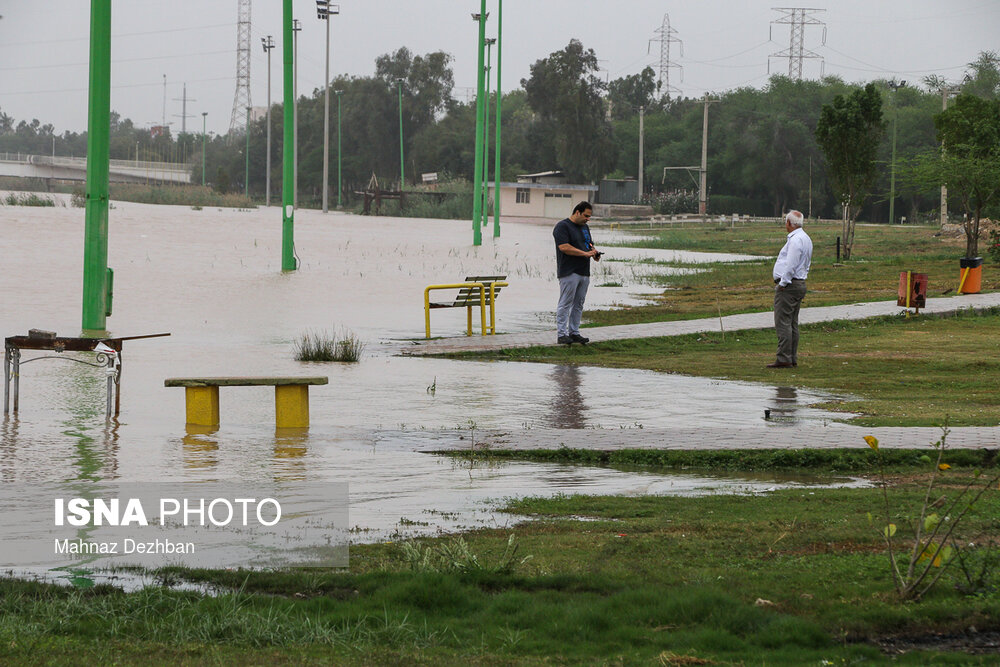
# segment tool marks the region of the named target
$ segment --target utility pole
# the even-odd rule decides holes
[[[402,90],[403,78],[396,78],[397,83],[399,106],[399,134],[400,156],[400,193],[403,192],[405,183],[404,168],[404,154],[403,131],[402,100]],[[402,210],[403,201],[401,197],[400,202],[400,207]]]
[[[164,129],[167,127],[166,114],[167,90],[167,78],[166,74],[163,74],[163,94],[162,117],[162,125]]]
[[[206,167],[206,128],[207,112],[202,112],[203,120],[202,162],[202,183],[203,187],[206,186],[206,177],[205,173]],[[138,143],[137,145],[137,164],[138,162]]]
[[[261,38],[264,51],[267,55],[268,64],[267,67],[267,103],[266,122],[267,126],[266,131],[266,184],[265,207],[270,207],[271,185],[271,80],[271,51],[274,47],[273,37],[269,35],[265,38]]]
[[[811,155],[809,161],[809,201],[808,218],[812,220],[812,188],[813,166],[813,160]]]
[[[825,12],[825,9],[803,8],[774,8],[772,10],[785,13],[782,17],[771,22],[772,26],[776,24],[790,24],[790,41],[788,49],[769,55],[768,63],[772,57],[788,58],[789,64],[788,77],[794,80],[802,80],[802,65],[804,59],[818,59],[823,60],[821,56],[810,50],[804,49],[804,34],[806,25],[823,25],[822,44],[826,44],[826,28],[823,22],[810,15],[812,13]]]
[[[707,212],[707,178],[708,112],[709,105],[718,100],[710,100],[706,92],[703,99],[704,104],[703,119],[703,130],[702,149],[699,185],[699,214],[704,217]]]
[[[249,106],[246,111],[248,120],[245,131],[246,135],[245,162],[245,196],[249,201],[249,164],[250,142],[250,123],[251,109]]]
[[[946,185],[942,184],[940,190],[940,223],[942,226],[948,222],[948,210],[947,189]],[[946,85],[939,88],[942,95],[942,111],[947,110],[947,103],[949,96],[958,93],[961,87],[956,86],[948,86]],[[942,141],[942,158],[946,149]]]
[[[341,96],[344,90],[334,90],[335,94],[337,95],[338,113],[337,138],[338,146],[338,192],[337,207],[339,211],[342,207],[342,183],[341,160]]]
[[[893,125],[892,146],[890,170],[890,188],[889,211],[889,224],[895,224],[894,206],[895,198],[895,170],[898,109],[896,103],[896,93],[898,89],[906,86],[906,81],[897,82],[893,80],[887,84],[893,91],[892,101],[893,107]]]
[[[330,35],[330,14],[339,14],[339,5],[333,5],[327,0],[317,0],[318,19],[326,21],[326,42],[324,108],[324,134],[323,167],[322,209],[324,214],[328,212],[329,168],[329,113],[330,80],[329,69]]]
[[[638,194],[640,201],[643,194],[644,156],[644,106],[639,106],[639,145],[638,154],[639,158],[638,169]]]
[[[501,199],[499,187],[501,171],[500,151],[501,147],[501,36],[502,14],[502,0],[498,0],[497,25],[497,57],[496,68],[497,74],[496,79],[497,83],[496,94],[497,98],[496,107],[495,161],[494,172],[494,217],[493,236],[497,239],[500,235],[500,219]]]
[[[478,23],[477,58],[477,79],[476,130],[474,160],[474,175],[473,182],[474,186],[473,201],[473,243],[476,247],[482,244],[481,227],[480,222],[482,214],[482,160],[484,136],[483,137],[484,57],[485,27],[487,18],[486,7],[486,0],[481,0],[480,12],[472,14],[472,19]]]
[[[111,47],[111,0],[92,0],[90,31],[90,77],[89,86],[86,190],[85,207],[85,233],[82,314],[82,327],[85,332],[104,332],[109,313],[107,297],[110,270],[107,265],[108,245],[108,212]]]

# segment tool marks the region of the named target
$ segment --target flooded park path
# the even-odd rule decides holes
[[[367,217],[299,210],[296,217],[297,272],[280,272],[280,209],[244,211],[114,202],[110,215],[109,265],[115,269],[114,311],[107,323],[114,337],[169,332],[169,337],[127,342],[123,352],[120,418],[105,423],[103,372],[78,364],[45,359],[22,367],[19,414],[6,416],[0,428],[0,484],[66,484],[84,480],[124,482],[262,480],[289,486],[336,481],[350,484],[350,522],[359,541],[501,523],[488,502],[511,496],[562,493],[694,493],[767,490],[783,483],[772,479],[721,479],[518,462],[483,467],[423,452],[466,447],[473,441],[515,448],[571,446],[610,449],[630,447],[813,446],[804,433],[832,434],[823,442],[849,444],[839,416],[810,407],[830,397],[822,392],[641,371],[502,362],[468,362],[399,356],[399,350],[423,339],[423,287],[475,275],[507,275],[509,283],[498,308],[498,329],[514,336],[551,331],[557,288],[549,226],[506,224],[501,238],[473,248],[467,222]],[[79,336],[83,233],[83,209],[5,207],[0,244],[7,272],[0,286],[0,323],[5,336],[23,335],[33,328]],[[273,393],[262,387],[225,387],[220,396],[221,427],[208,431],[185,428],[184,391],[163,387],[165,377],[324,375],[330,384],[312,388],[309,431],[289,435],[275,431]],[[587,303],[591,308],[634,302],[655,289],[644,283],[650,264],[603,261]],[[351,331],[367,344],[359,364],[304,363],[293,360],[294,341],[306,332]],[[434,334],[460,337],[466,325],[462,308],[434,314]],[[780,419],[763,419],[765,408]]]

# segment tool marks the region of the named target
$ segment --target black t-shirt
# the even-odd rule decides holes
[[[557,248],[561,245],[567,243],[580,250],[586,251],[591,249],[592,244],[589,227],[585,224],[581,225],[575,224],[567,218],[557,223],[553,230],[553,236],[555,241],[557,264],[557,276],[561,278],[574,273],[583,276],[590,276],[590,258],[565,254]]]

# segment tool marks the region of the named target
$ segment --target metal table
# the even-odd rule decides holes
[[[120,409],[120,387],[123,341],[171,335],[166,333],[108,338],[59,337],[49,333],[32,331],[26,336],[14,336],[5,338],[4,368],[4,414],[9,414],[12,397],[13,413],[17,414],[19,409],[20,365],[43,359],[60,359],[105,369],[107,380],[107,394],[106,417],[118,416]],[[96,352],[96,363],[89,362],[60,355],[66,352]],[[39,356],[21,361],[21,350],[49,351],[57,354]],[[10,385],[13,379],[13,393]]]

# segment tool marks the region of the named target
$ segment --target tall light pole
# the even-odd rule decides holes
[[[895,191],[895,171],[896,149],[897,124],[898,112],[896,105],[896,91],[906,86],[906,81],[897,82],[893,80],[888,83],[889,88],[893,89],[893,95],[892,99],[893,105],[893,125],[892,148],[890,171],[890,188],[889,211],[889,221],[891,225],[895,223],[894,209]]]
[[[207,112],[202,112],[203,120],[203,135],[202,158],[202,182],[203,188],[206,184],[206,173],[205,175],[206,167],[206,126]]]
[[[496,111],[495,158],[494,175],[494,218],[493,235],[495,239],[500,236],[500,207],[501,200],[499,188],[501,169],[500,153],[501,139],[501,48],[502,0],[498,0],[497,25],[497,57],[496,66],[497,74],[496,79],[497,83],[496,96],[497,94]]]
[[[339,5],[330,4],[329,0],[316,0],[318,19],[326,21],[326,49],[325,72],[324,127],[323,174],[322,209],[324,213],[328,213],[329,159],[329,101],[330,87],[329,64],[330,36],[330,22],[329,18],[331,14],[339,14]]]
[[[338,191],[337,206],[338,210],[342,208],[342,183],[341,160],[341,96],[344,90],[336,90],[334,91],[337,96],[337,102],[338,106],[337,110],[338,116],[337,134],[338,166]]]
[[[481,8],[479,13],[472,14],[472,19],[478,23],[477,60],[477,92],[476,115],[476,129],[474,163],[473,222],[473,244],[477,246],[482,244],[480,219],[482,215],[482,160],[484,136],[483,131],[484,60],[485,24],[487,19],[486,6],[486,0],[481,0]]]
[[[293,158],[293,182],[292,193],[293,205],[297,210],[298,182],[298,143],[297,139],[298,135],[297,110],[297,67],[298,63],[297,52],[297,41],[298,33],[301,29],[301,23],[296,19],[292,19],[293,63],[292,86],[293,96],[292,103],[293,131],[292,144],[293,148],[292,152]]]
[[[402,98],[402,90],[403,78],[397,78],[396,80],[398,89],[399,109],[399,125],[400,147],[400,193],[404,190],[405,179],[404,174],[404,154],[403,131]],[[402,209],[402,198],[400,202]]]
[[[484,138],[483,145],[483,191],[482,216],[481,225],[487,226],[489,218],[488,214],[489,152],[489,145],[488,140],[490,120],[490,115],[489,111],[491,58],[492,45],[496,42],[496,38],[487,38],[485,41],[487,52],[485,74],[485,90],[483,134]]]
[[[294,143],[294,119],[288,111],[294,107],[293,73],[294,57],[294,33],[292,13],[292,0],[283,0],[283,96],[284,104],[283,125],[283,168],[282,199],[282,271],[296,271],[297,265],[294,253],[294,152],[292,147]]]
[[[267,107],[266,122],[267,126],[266,135],[266,185],[265,206],[270,207],[271,181],[271,51],[274,47],[273,37],[269,35],[265,38],[261,38],[262,44],[268,60],[267,93]]]
[[[82,313],[82,328],[86,331],[104,331],[108,312],[107,294],[109,271],[107,264],[108,248],[110,92],[111,68],[111,0],[92,0],[91,5],[90,38],[90,72],[88,110],[88,123],[85,213],[85,232]]]

